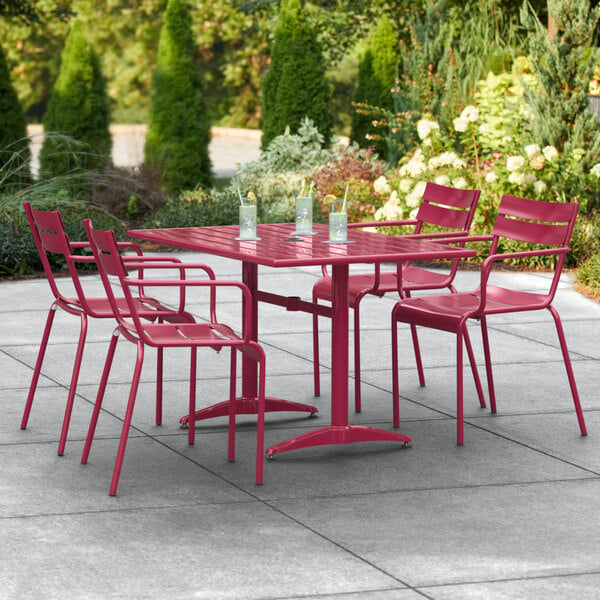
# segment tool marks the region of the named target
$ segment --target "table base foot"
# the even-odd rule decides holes
[[[319,411],[317,407],[278,398],[265,397],[265,412],[285,411],[298,412],[308,412],[312,416]],[[228,416],[229,412],[229,401],[224,401],[195,412],[195,421],[224,416]],[[236,399],[236,414],[257,414],[258,410],[258,398],[240,397]],[[179,420],[180,425],[187,425],[189,422],[189,414]]]
[[[359,425],[348,425],[346,426],[328,426],[307,432],[295,437],[270,447],[266,451],[266,456],[272,456],[273,454],[297,449],[321,445],[346,444],[357,442],[372,441],[390,441],[403,442],[405,445],[413,441],[409,436],[397,433]]]

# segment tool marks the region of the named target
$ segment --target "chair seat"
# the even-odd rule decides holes
[[[141,298],[137,297],[133,299],[133,301],[139,316],[147,319],[154,320],[159,317],[168,322],[188,322],[189,318],[175,311],[164,306],[157,299],[146,297]],[[108,298],[87,298],[86,300],[91,311],[91,315],[97,318],[113,318],[113,313]],[[129,315],[126,299],[123,297],[115,298],[119,308],[122,310],[125,315]],[[81,303],[78,298],[66,298],[68,304],[83,310]]]
[[[435,272],[412,266],[410,266],[403,270],[403,288],[408,291],[419,289],[436,289],[448,286],[448,274]],[[366,274],[349,275],[349,303],[351,308],[355,308],[356,302],[373,289],[375,278],[373,273]],[[382,296],[386,293],[397,291],[397,276],[395,272],[381,272],[380,276],[378,290],[375,295]],[[313,291],[318,299],[332,302],[332,277],[323,277],[315,284]]]
[[[398,303],[394,310],[395,320],[442,330],[454,332],[458,331],[460,321],[464,316],[477,312],[480,304],[480,294],[478,290],[474,292],[466,293],[443,294],[410,298],[404,300]],[[547,296],[543,294],[530,293],[493,286],[487,286],[486,304],[482,313],[488,315],[527,310],[534,310],[544,308],[546,304]]]
[[[190,322],[173,324],[169,323],[145,323],[141,325],[144,332],[150,339],[155,341],[161,346],[194,346],[198,345],[216,347],[221,347],[224,341],[233,341],[241,339],[231,328],[225,325],[217,323],[191,323]]]

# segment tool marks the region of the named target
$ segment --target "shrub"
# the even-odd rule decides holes
[[[110,158],[112,139],[109,131],[110,113],[105,81],[102,75],[98,58],[92,46],[88,44],[81,22],[75,21],[67,38],[63,52],[61,68],[44,119],[44,128],[47,133],[57,132],[79,142],[79,152],[72,153],[61,136],[46,135],[40,154],[40,174],[44,177],[60,175],[73,171],[102,170]]]
[[[236,224],[238,220],[238,209],[239,201],[236,193],[230,190],[210,194],[203,190],[197,190],[184,192],[176,198],[169,199],[162,208],[148,216],[145,223],[145,227],[191,227]]]
[[[325,76],[325,68],[320,46],[315,31],[304,15],[299,0],[285,0],[282,4],[271,53],[271,65],[263,80],[263,129],[262,148],[266,149],[274,138],[284,133],[288,126],[293,134],[297,131],[304,117],[309,117],[322,135],[326,145],[330,142],[333,119],[329,110],[331,91]]]
[[[43,269],[24,211],[19,206],[0,209],[0,276],[24,276],[38,273]],[[114,218],[82,202],[75,203],[70,202],[67,210],[61,211],[65,226],[70,239],[74,241],[86,240],[86,236],[82,221],[87,217],[92,218],[94,225],[99,228],[113,228],[120,239],[125,238],[125,228],[123,224]],[[47,210],[66,208],[59,202],[53,201],[44,203],[40,202],[36,203],[36,207]],[[57,255],[50,254],[50,262],[53,269],[58,270],[66,267],[64,260]],[[87,267],[82,264],[82,269]]]
[[[7,175],[0,178],[0,188],[15,184],[17,185],[26,184],[30,179],[29,160],[30,156],[26,128],[26,121],[10,78],[10,74],[4,52],[0,45],[0,115],[2,115],[0,119],[0,169]]]
[[[313,174],[312,179],[317,190],[316,199],[319,204],[317,212],[323,218],[327,211],[327,207],[322,204],[325,197],[331,194],[338,198],[343,198],[348,188],[348,219],[352,222],[373,220],[375,212],[387,198],[389,191],[381,179],[385,170],[385,163],[379,159],[372,148],[360,149],[355,145],[347,148],[339,147],[335,155],[327,164]],[[376,185],[377,179],[381,185]]]
[[[309,118],[302,120],[297,133],[290,133],[289,128],[283,134],[274,138],[258,160],[241,165],[231,184],[230,193],[236,197],[238,188],[242,193],[253,191],[258,198],[258,208],[260,219],[264,222],[289,222],[295,219],[294,202],[296,194],[300,191],[303,181],[309,178],[316,169],[326,164],[332,155],[331,151],[323,148],[324,138]]]
[[[201,74],[194,62],[194,52],[195,46],[190,12],[186,0],[168,0],[160,36],[156,70],[154,74],[148,132],[145,145],[145,159],[148,164],[159,169],[162,183],[166,190],[176,192],[201,186],[209,186],[212,180],[211,165],[208,150],[210,135],[210,124],[204,96],[204,88]]]
[[[392,26],[388,18],[384,16],[379,21],[365,53],[359,64],[358,78],[357,83],[353,96],[353,103],[356,107],[352,117],[351,139],[363,148],[373,145],[380,156],[386,160],[389,156],[388,142],[379,135],[372,123],[374,116],[361,109],[361,103],[392,111],[394,104],[392,95],[399,58],[397,52],[398,41]]]

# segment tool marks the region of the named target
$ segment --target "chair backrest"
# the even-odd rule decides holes
[[[522,255],[528,252],[550,249],[560,250],[557,254],[557,258],[554,269],[554,278],[550,288],[549,297],[554,295],[567,254],[579,207],[577,203],[568,203],[548,202],[503,195],[492,231],[493,238],[489,254],[496,254],[499,242],[502,238],[528,244],[524,252],[511,252],[511,254]]]
[[[449,187],[434,183],[428,181],[423,194],[423,199],[415,218],[418,222],[415,228],[415,233],[421,233],[424,224],[428,224],[465,234],[469,232],[475,213],[480,195],[480,190],[468,190]]]
[[[60,290],[53,273],[48,256],[48,253],[59,254],[64,257],[70,277],[75,289],[79,303],[87,311],[87,303],[74,260],[85,260],[74,255],[60,212],[56,210],[48,211],[39,210],[32,207],[30,202],[24,202],[23,206],[38,252],[45,274],[53,294],[58,301],[67,304],[73,304],[73,298],[66,297]]]
[[[143,329],[138,312],[138,308],[134,300],[129,286],[123,283],[128,276],[128,272],[123,263],[114,231],[94,229],[90,219],[84,219],[83,222],[91,247],[114,317],[121,326],[130,331],[136,330],[141,336]],[[133,321],[133,327],[125,318],[116,298],[109,276],[115,276],[119,281],[119,287],[125,299],[127,316]]]

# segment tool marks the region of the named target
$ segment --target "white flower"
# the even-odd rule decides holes
[[[555,147],[550,145],[543,148],[542,152],[547,161],[551,162],[553,160],[559,156],[559,154]]]
[[[530,156],[530,164],[532,168],[536,170],[540,170],[544,167],[546,163],[546,159],[543,154],[539,153],[534,155]]]
[[[403,215],[402,207],[399,205],[397,192],[393,190],[387,202],[380,208],[376,212],[374,216],[376,220],[394,220],[401,219]]]
[[[441,153],[438,158],[439,160],[439,164],[445,166],[453,166],[455,161],[459,160],[457,155],[453,152],[450,151]]]
[[[419,206],[426,186],[426,182],[420,180],[414,187],[410,193],[406,195],[405,200],[406,205],[411,208]]]
[[[595,176],[595,177],[600,178],[600,163],[597,163],[591,168],[590,173]]]
[[[530,173],[526,173],[528,174],[524,174],[524,185],[532,186],[537,180],[537,178],[534,174]]]
[[[450,178],[446,175],[440,175],[434,179],[434,182],[439,185],[448,185],[450,182]]]
[[[513,184],[521,186],[525,183],[525,178],[523,173],[519,172],[511,172],[509,176],[508,181]]]
[[[423,174],[427,169],[426,164],[420,160],[413,159],[406,165],[406,170],[407,174],[414,178],[416,178]]]
[[[410,190],[412,186],[412,180],[410,179],[405,178],[400,180],[399,187],[400,191],[404,193],[408,193]]]
[[[467,105],[461,114],[460,117],[465,119],[470,122],[476,122],[479,118],[479,112],[478,108],[472,105]]]
[[[528,157],[531,158],[534,156],[538,155],[541,151],[540,146],[537,144],[530,144],[525,147],[525,151]]]
[[[453,123],[455,131],[460,132],[465,132],[470,122],[466,119],[461,117],[459,117],[455,119],[454,118]]]
[[[462,169],[466,167],[466,162],[462,159],[457,157],[452,163],[452,167],[456,169]]]
[[[533,187],[535,192],[537,196],[539,196],[547,189],[547,185],[544,181],[540,180],[538,180],[534,183]]]
[[[439,125],[436,121],[424,119],[422,119],[417,122],[417,131],[418,135],[421,140],[427,140],[429,137],[432,131],[437,130],[439,131]]]
[[[428,165],[429,169],[434,170],[438,168],[441,164],[440,158],[437,156],[433,156],[435,157],[430,158],[428,162]]]
[[[373,184],[373,189],[377,194],[386,195],[391,192],[391,188],[387,181],[386,177],[382,175],[375,180]]]
[[[466,179],[462,177],[460,177],[453,180],[453,186],[459,189],[466,189],[467,185],[468,185]]]
[[[491,171],[485,175],[485,181],[488,183],[493,183],[497,181],[498,179],[498,177],[495,172]]]
[[[507,171],[514,172],[521,171],[525,165],[525,159],[521,156],[509,156],[507,159]]]
[[[479,127],[479,133],[483,135],[484,135],[488,134],[491,130],[489,123],[482,123]]]

